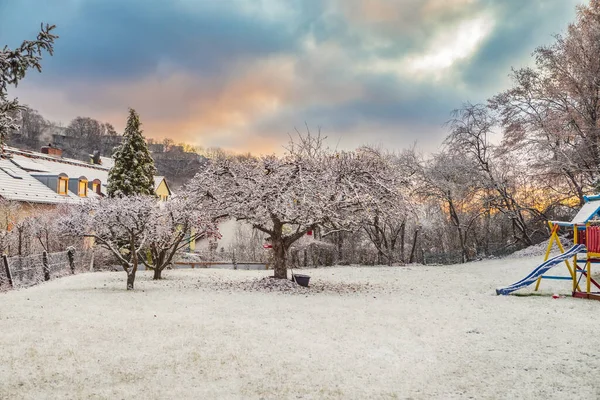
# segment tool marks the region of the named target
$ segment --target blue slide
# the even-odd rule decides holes
[[[525,287],[533,283],[550,269],[556,265],[570,258],[579,253],[585,253],[586,249],[585,245],[579,244],[572,247],[564,253],[558,255],[544,262],[534,269],[531,273],[521,280],[511,285],[504,288],[500,288],[496,289],[496,295],[506,295],[512,292]]]

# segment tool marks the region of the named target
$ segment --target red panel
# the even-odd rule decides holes
[[[600,252],[600,227],[594,226],[587,229],[588,232],[587,237],[588,235],[588,251],[591,252],[595,253]]]

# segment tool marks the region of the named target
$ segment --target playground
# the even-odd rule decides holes
[[[543,252],[534,257],[499,259],[453,266],[347,267],[310,270],[311,281],[324,286],[322,291],[305,290],[291,293],[250,291],[245,283],[266,276],[272,272],[198,269],[167,271],[165,281],[152,281],[150,272],[140,272],[138,291],[123,291],[122,272],[84,274],[52,281],[32,288],[0,294],[0,398],[132,398],[196,398],[431,399],[483,399],[516,398],[539,399],[600,398],[600,336],[596,334],[600,302],[571,297],[570,281],[544,280],[536,293],[533,284],[508,296],[496,296],[495,289],[503,282],[515,282],[527,275],[543,258]],[[560,266],[552,274],[568,276],[567,268]]]
[[[571,221],[547,221],[551,234],[547,245],[543,262],[536,267],[522,279],[508,286],[495,289],[498,295],[507,295],[531,285],[535,283],[535,292],[539,289],[541,283],[546,280],[556,280],[569,281],[571,285],[571,293],[573,297],[596,300],[600,300],[600,284],[593,277],[594,271],[592,266],[600,264],[600,221],[597,216],[600,211],[600,195],[594,196],[584,196],[585,203]],[[573,246],[567,249],[561,242],[559,232],[563,229],[572,234]],[[548,272],[563,263],[569,275],[552,275]],[[550,257],[555,245],[560,254]]]

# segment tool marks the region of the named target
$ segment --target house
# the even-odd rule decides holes
[[[154,189],[156,194],[160,199],[164,201],[171,197],[172,193],[169,187],[165,178],[166,177],[160,176],[155,176],[154,179]]]
[[[75,204],[80,202],[84,199],[105,196],[108,179],[108,172],[114,164],[114,160],[100,156],[94,164],[94,157],[90,163],[62,157],[62,151],[56,147],[44,146],[39,153],[10,147],[4,147],[4,154],[0,159],[0,198],[35,205]],[[172,193],[164,177],[158,176],[154,179],[156,195],[165,200],[171,197]]]

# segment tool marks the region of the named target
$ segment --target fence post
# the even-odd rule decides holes
[[[67,254],[71,271],[72,274],[75,274],[75,268],[74,255],[75,251],[72,247],[67,250]]]
[[[235,255],[235,250],[232,250],[232,261],[234,269],[235,270],[237,270],[237,263]]]
[[[45,251],[43,251],[42,256],[42,265],[44,276],[45,281],[49,281],[50,279],[50,272],[48,258],[48,253]]]
[[[9,285],[11,288],[14,287],[11,273],[8,261],[8,259],[7,255],[2,255],[2,258],[5,270]]]

